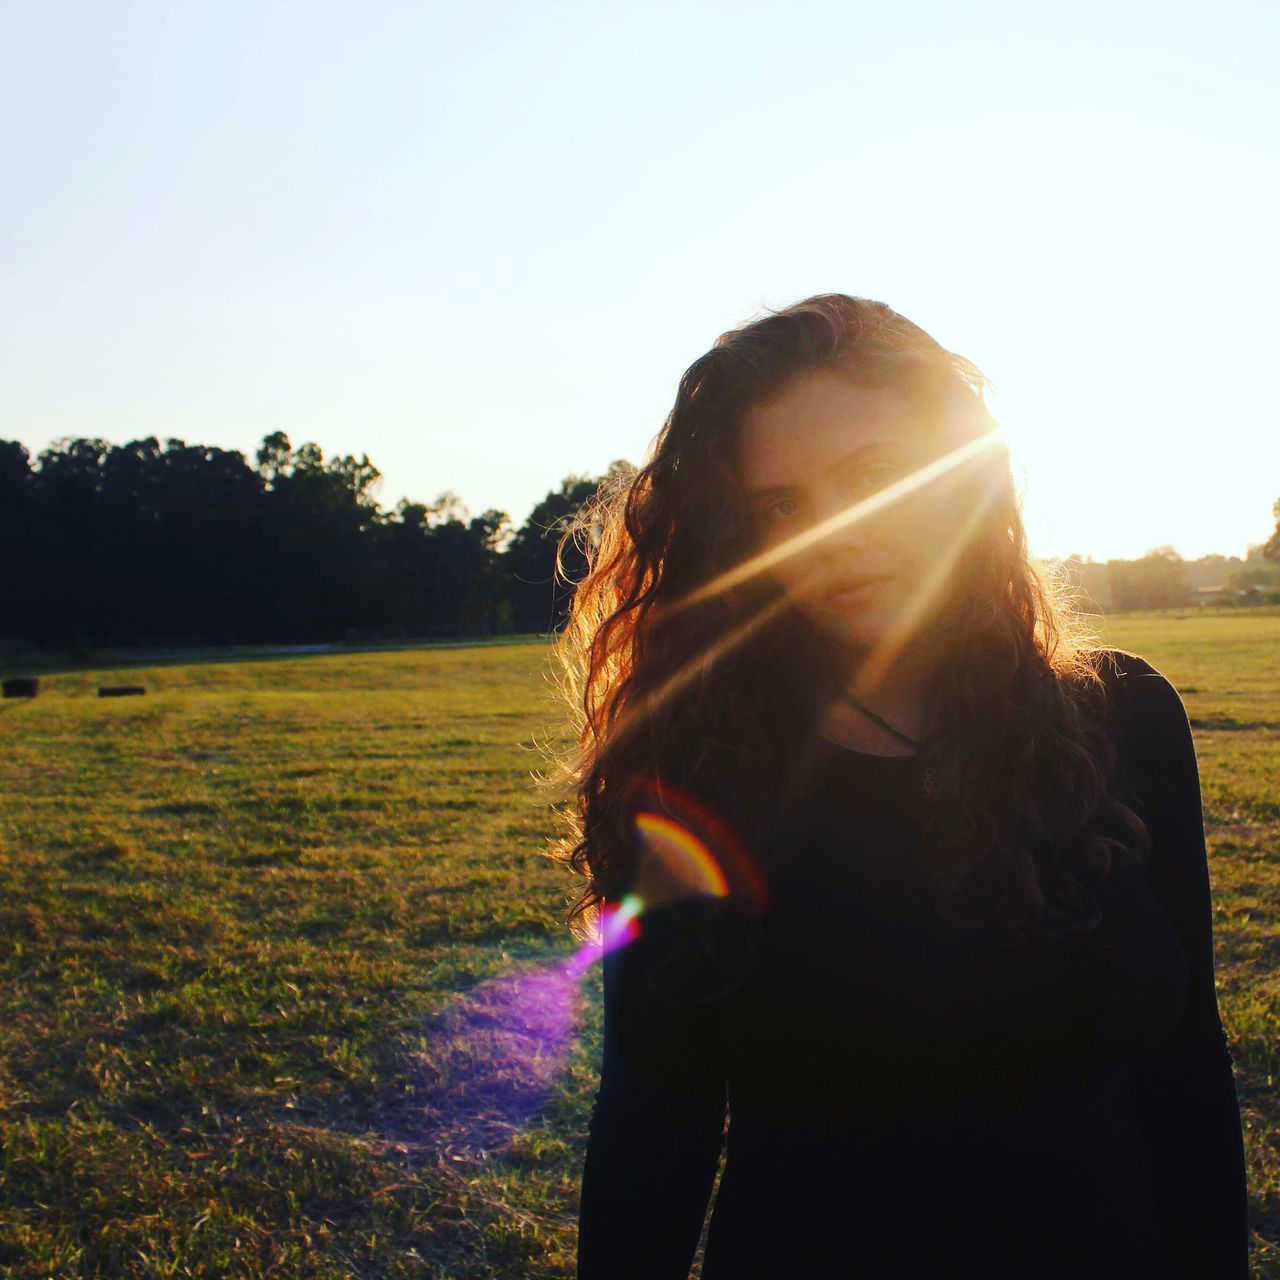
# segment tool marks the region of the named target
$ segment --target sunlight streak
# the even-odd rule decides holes
[[[800,553],[849,525],[869,517],[886,507],[906,497],[979,455],[1002,444],[1000,428],[996,427],[954,449],[876,493],[780,544],[765,550],[727,571],[679,601],[672,609],[687,608],[769,570],[775,565]]]
[[[787,540],[748,559],[676,602],[672,607],[673,613],[720,594],[810,547],[855,521],[861,520],[906,497],[1002,443],[998,426],[954,449],[862,501]],[[781,614],[790,602],[782,593],[700,653],[695,653],[662,684],[621,715],[619,729],[651,715],[702,673]],[[968,515],[953,549],[933,568],[901,619],[877,645],[872,657],[877,680],[887,670],[950,571],[990,501],[990,495]]]
[[[618,731],[624,731],[633,723],[652,715],[665,703],[681,691],[700,675],[708,672],[720,658],[744,642],[783,612],[790,603],[785,595],[779,595],[700,652],[695,653],[658,687],[645,695],[637,705],[623,709],[618,721]]]
[[[878,686],[946,586],[946,579],[978,529],[983,518],[995,499],[995,491],[988,486],[983,491],[956,531],[956,536],[908,599],[904,607],[876,643],[861,669],[861,678],[869,688]]]

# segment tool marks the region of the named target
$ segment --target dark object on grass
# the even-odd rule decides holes
[[[99,688],[98,697],[119,697],[144,695],[146,691],[144,686],[104,686]]]
[[[38,694],[39,681],[37,677],[15,677],[3,681],[2,688],[3,698],[15,698],[19,697],[32,698]]]

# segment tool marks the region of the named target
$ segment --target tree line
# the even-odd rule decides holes
[[[374,498],[381,474],[365,455],[326,458],[315,443],[293,448],[284,432],[265,437],[252,464],[242,452],[152,437],[119,445],[83,438],[58,441],[33,460],[17,441],[0,441],[0,637],[41,643],[126,644],[195,637],[247,643],[324,642],[346,639],[552,631],[562,621],[570,589],[555,573],[557,548],[564,523],[595,493],[602,477],[569,476],[537,505],[520,530],[499,510],[470,516],[457,496],[447,492],[431,503],[405,501],[385,512]],[[586,567],[581,551],[566,546],[564,567],[571,577]],[[629,465],[617,461],[605,475],[615,480]]]
[[[1075,581],[1085,607],[1104,612],[1179,607],[1190,605],[1247,605],[1280,602],[1280,502],[1276,503],[1277,532],[1268,543],[1249,547],[1246,558],[1207,555],[1196,560],[1184,560],[1171,545],[1157,546],[1134,560],[1115,559],[1102,562],[1076,556],[1068,558],[1070,576]]]
[[[60,440],[33,460],[21,443],[0,440],[0,638],[48,644],[124,645],[196,637],[239,643],[291,643],[552,631],[563,621],[571,586],[556,573],[557,548],[565,525],[595,493],[601,482],[625,483],[631,464],[616,461],[603,477],[570,475],[541,501],[518,530],[500,510],[472,516],[451,492],[428,504],[405,500],[385,512],[374,497],[381,475],[366,455],[327,458],[313,442],[294,448],[283,432],[266,436],[251,463],[242,452],[151,437],[119,445],[86,438]],[[1099,562],[1073,557],[1085,598],[1101,608],[1145,608],[1187,604],[1205,587],[1226,587],[1229,600],[1280,598],[1280,508],[1277,502],[1277,535],[1243,561],[1216,556],[1185,563],[1171,547],[1156,548],[1140,560]],[[566,546],[564,568],[571,582],[586,568],[582,550]]]

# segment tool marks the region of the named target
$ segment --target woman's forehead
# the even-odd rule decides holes
[[[738,458],[746,480],[752,486],[784,483],[855,453],[897,446],[918,446],[922,435],[919,406],[895,389],[863,387],[841,370],[819,370],[796,379],[780,395],[747,411],[743,419]]]

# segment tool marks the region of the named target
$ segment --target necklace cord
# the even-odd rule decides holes
[[[928,739],[922,741],[914,739],[897,729],[875,712],[863,705],[854,695],[843,689],[839,689],[840,696],[852,706],[892,736],[907,745],[920,749],[927,745]]]

